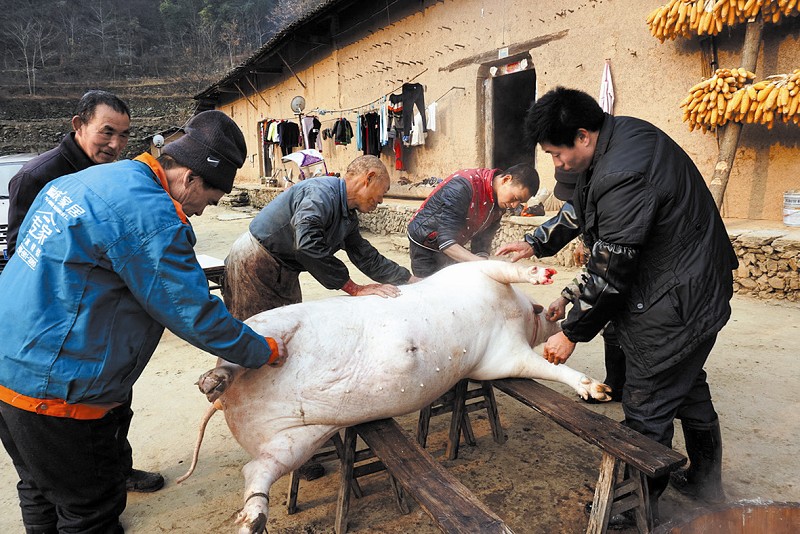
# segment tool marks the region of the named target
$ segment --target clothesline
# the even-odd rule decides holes
[[[409,83],[428,71],[428,67],[411,78],[407,80],[400,85],[394,88],[390,91],[371,101],[365,104],[351,108],[335,110],[318,109],[311,110],[321,115],[329,113],[342,113],[354,111],[358,111],[371,105],[392,94],[399,89],[406,83]]]
[[[339,113],[351,112],[358,114],[363,109],[385,97],[394,92],[393,91],[366,105],[344,110],[312,110],[311,114],[316,111],[321,114],[340,112]],[[453,90],[466,90],[465,87],[457,86],[452,86],[436,99],[431,102],[431,104],[436,103]],[[319,119],[321,123],[335,122],[340,119],[336,118],[328,118],[324,119]],[[272,120],[292,120],[290,119],[269,119]]]

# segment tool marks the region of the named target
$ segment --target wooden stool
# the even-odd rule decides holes
[[[420,411],[417,430],[417,441],[422,447],[426,446],[430,420],[431,417],[448,413],[452,413],[446,455],[449,460],[457,459],[462,431],[466,443],[472,446],[476,444],[468,414],[477,410],[486,409],[493,437],[496,443],[504,444],[507,438],[503,431],[499,418],[492,382],[488,381],[475,382],[468,379],[462,379],[453,388],[431,404]],[[480,386],[470,389],[470,384]]]
[[[322,462],[334,458],[338,458],[342,461],[344,461],[346,451],[339,433],[338,432],[330,438],[327,444],[309,459],[308,462]],[[291,515],[297,512],[297,498],[299,490],[300,476],[297,470],[291,472],[289,487],[287,498],[287,514]],[[357,498],[361,498],[363,494],[358,482],[354,479],[352,482],[352,491]]]

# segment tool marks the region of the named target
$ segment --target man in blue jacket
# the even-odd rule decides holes
[[[640,119],[607,115],[589,94],[560,87],[549,92],[533,104],[526,117],[527,137],[549,154],[558,170],[578,173],[571,200],[577,224],[562,237],[582,235],[589,251],[586,279],[572,299],[572,307],[562,324],[562,331],[548,339],[543,354],[553,364],[565,363],[579,342],[589,341],[611,320],[625,355],[626,378],[622,401],[627,426],[671,448],[675,417],[681,420],[691,467],[672,475],[671,482],[678,490],[708,503],[725,500],[721,477],[722,448],[720,426],[703,368],[719,332],[731,317],[732,273],[738,262],[719,213],[700,172],[687,154],[661,130]],[[497,254],[510,253],[514,261],[536,254],[537,240],[528,235],[525,240],[501,247]],[[666,476],[650,479],[648,487],[654,514],[657,518],[657,500],[671,478]]]
[[[77,172],[95,165],[116,161],[126,146],[130,132],[130,111],[126,103],[114,94],[100,90],[90,90],[81,97],[71,123],[74,130],[66,135],[58,146],[27,162],[9,182],[8,256],[12,256],[15,252],[19,228],[37,195],[49,183],[59,177]],[[127,403],[128,422],[122,426],[118,435],[119,445],[126,460],[126,486],[129,491],[152,492],[163,488],[164,480],[162,474],[133,468],[132,449],[127,437],[133,412],[130,408],[132,398]]]
[[[155,350],[165,327],[204,351],[246,367],[280,363],[282,342],[261,336],[229,314],[221,300],[209,294],[207,281],[192,249],[196,239],[187,217],[200,214],[231,190],[236,171],[245,162],[246,146],[241,131],[231,119],[219,111],[206,111],[188,121],[183,137],[167,146],[158,161],[145,153],[134,160],[98,165],[50,182],[35,200],[20,229],[17,251],[0,278],[0,324],[10,325],[0,346],[0,437],[19,475],[18,491],[26,532],[47,534],[59,532],[103,533],[124,532],[118,520],[127,503],[123,459],[116,442],[125,416],[121,413],[135,383]]]

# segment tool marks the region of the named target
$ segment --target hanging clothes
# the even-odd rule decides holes
[[[333,137],[336,145],[349,145],[353,136],[353,131],[352,127],[347,119],[341,118],[336,120],[333,130]]]
[[[610,66],[610,60],[606,60],[603,71],[601,82],[601,87],[599,101],[600,106],[604,112],[613,115],[614,98],[614,92]]]
[[[382,98],[382,103],[380,107],[380,142],[381,146],[385,146],[389,142],[388,133],[388,106],[386,97]]]
[[[427,131],[427,123],[424,115],[426,106],[424,100],[424,89],[422,85],[417,83],[405,83],[402,87],[402,91],[401,96],[403,104],[403,125],[404,135],[409,135],[410,133],[413,121],[413,109],[415,105],[418,113],[422,114],[422,121],[423,131]]]
[[[380,139],[380,115],[375,112],[370,112],[361,117],[361,127],[363,147],[362,148],[364,155],[370,155],[379,156],[381,148]]]
[[[358,115],[356,119],[355,138],[356,136],[356,150],[363,150],[363,137],[362,120],[362,116]]]
[[[283,156],[290,154],[295,147],[300,146],[300,128],[298,124],[290,121],[282,121],[278,126],[279,145]]]
[[[424,120],[423,116],[419,113],[415,113],[410,136],[409,146],[420,146],[425,144],[425,138],[426,134],[424,130]]]
[[[436,131],[436,115],[438,106],[437,102],[433,102],[428,106],[427,111],[427,131]]]
[[[272,144],[268,139],[269,120],[259,122],[259,132],[261,140],[262,153],[264,168],[264,176],[271,176],[273,171],[273,167],[271,155],[272,148]]]
[[[322,152],[322,146],[319,140],[319,136],[321,125],[321,123],[316,116],[305,116],[302,120],[303,137],[305,140],[305,148],[310,149],[316,149]]]
[[[395,158],[395,170],[405,170],[402,160],[402,139],[399,137],[394,137],[393,147]]]

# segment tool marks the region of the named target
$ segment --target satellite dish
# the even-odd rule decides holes
[[[164,137],[160,134],[157,134],[153,136],[152,141],[154,145],[158,148],[160,148],[164,146],[165,141]]]
[[[302,113],[305,107],[306,103],[304,97],[300,96],[295,96],[292,100],[290,105],[292,110],[296,113]]]

